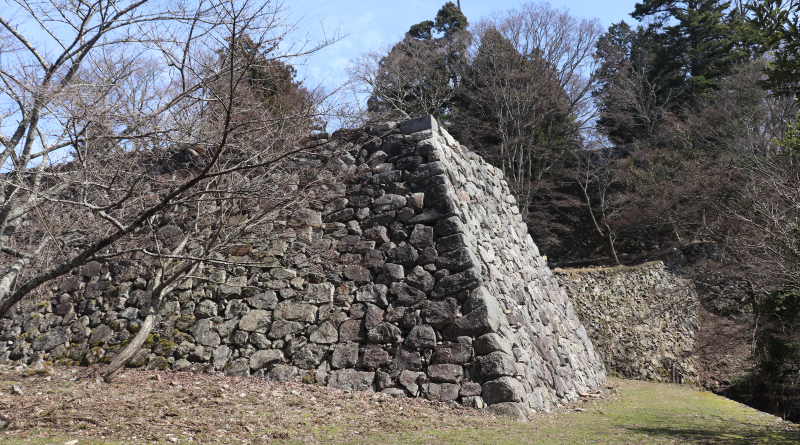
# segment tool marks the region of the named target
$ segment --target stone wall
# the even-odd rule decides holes
[[[461,146],[430,117],[377,125],[358,134],[346,155],[328,164],[328,171],[351,178],[333,189],[334,200],[284,221],[273,221],[263,242],[235,249],[232,259],[261,262],[263,267],[222,267],[209,261],[197,277],[185,281],[159,305],[159,325],[129,365],[160,369],[200,366],[229,375],[261,377],[278,381],[292,379],[352,390],[370,390],[460,403],[514,414],[550,409],[600,385],[606,375],[585,330],[533,242],[501,172]],[[130,260],[106,264],[92,263],[51,285],[51,301],[21,304],[0,321],[0,361],[19,363],[42,361],[90,366],[106,362],[132,338],[150,308],[151,270],[145,262]]]
[[[698,296],[693,283],[667,270],[661,261],[633,267],[555,270],[554,274],[575,305],[575,310],[593,342],[597,353],[606,365],[609,374],[625,378],[666,382],[693,383],[697,381],[697,368],[695,353],[695,331],[698,325]]]

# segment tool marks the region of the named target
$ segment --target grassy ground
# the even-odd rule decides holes
[[[559,412],[535,414],[525,423],[494,417],[483,412],[413,399],[393,399],[370,393],[352,393],[300,384],[277,384],[255,379],[222,378],[206,374],[130,371],[116,384],[100,384],[88,379],[76,379],[84,370],[56,368],[48,373],[26,376],[8,371],[0,373],[0,443],[11,444],[200,443],[317,443],[502,444],[664,444],[800,444],[800,428],[716,395],[681,386],[612,379],[604,400],[587,400]],[[13,395],[9,389],[15,383],[22,389],[24,395]]]

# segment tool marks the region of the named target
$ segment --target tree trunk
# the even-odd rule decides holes
[[[604,226],[605,226],[603,235],[607,254],[610,258],[612,258],[615,264],[620,264],[613,244],[613,240],[611,234],[611,230],[608,224],[604,222]]]
[[[98,375],[107,383],[112,382],[127,363],[139,349],[147,339],[155,324],[156,314],[150,314],[145,319],[138,332],[129,345],[122,351],[106,366],[102,370]]]

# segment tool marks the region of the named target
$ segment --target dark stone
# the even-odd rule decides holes
[[[392,283],[402,281],[404,277],[404,269],[402,265],[398,264],[389,263],[385,263],[376,281],[376,282],[380,284],[391,285]]]
[[[511,346],[507,340],[494,333],[490,333],[478,337],[473,343],[476,355],[486,355],[498,351],[504,352],[508,355],[513,355]]]
[[[341,252],[351,252],[357,243],[361,242],[361,237],[356,235],[348,235],[341,238],[338,242],[336,248]]]
[[[62,279],[58,289],[62,292],[74,292],[80,290],[80,284],[82,283],[82,279],[80,275],[74,275],[67,278]]]
[[[443,301],[430,301],[421,309],[420,316],[423,321],[433,326],[434,328],[441,329],[448,324],[456,320],[460,307],[459,302],[453,298],[449,298]]]
[[[140,309],[143,309],[149,306],[151,300],[151,296],[149,292],[142,290],[137,289],[132,292],[126,304],[129,306],[136,307]]]
[[[444,345],[440,345],[435,348],[432,356],[430,362],[434,364],[457,364],[462,365],[468,362],[472,357],[472,347],[468,345],[460,343],[451,343]]]
[[[390,241],[388,236],[386,227],[382,226],[376,226],[371,228],[370,228],[363,231],[363,238],[367,240],[371,240],[375,241],[378,246],[382,244]]]
[[[386,312],[385,321],[392,323],[396,323],[401,321],[405,313],[406,308],[401,306],[402,307],[392,307],[390,306]]]
[[[367,337],[370,342],[384,344],[394,344],[402,342],[402,332],[398,327],[389,323],[384,322],[367,331]]]
[[[445,402],[457,400],[460,387],[458,384],[448,383],[429,383],[426,398],[430,400]]]
[[[450,197],[449,192],[452,188],[447,184],[440,184],[429,189],[425,193],[424,203],[425,207],[432,207]]]
[[[398,127],[403,134],[409,134],[427,130],[438,131],[438,124],[434,117],[430,115],[425,116],[401,122]]]
[[[263,369],[270,369],[276,365],[284,363],[284,357],[282,351],[275,349],[266,349],[257,351],[250,357],[250,367],[252,370]]]
[[[436,267],[440,269],[446,269],[452,272],[457,272],[479,267],[480,263],[476,256],[468,249],[463,247],[444,253],[440,253],[435,263]]]
[[[355,208],[365,208],[370,206],[373,202],[373,198],[369,196],[365,195],[356,195],[349,198],[349,205]]]
[[[93,331],[89,339],[89,344],[91,345],[100,343],[104,343],[110,339],[113,335],[113,331],[105,324],[99,324]]]
[[[504,402],[524,402],[525,392],[523,385],[516,379],[512,377],[504,376],[483,384],[481,396],[488,405]]]
[[[402,265],[406,267],[413,267],[416,263],[418,256],[417,250],[409,244],[402,245],[404,246],[397,247],[389,251],[389,262]]]
[[[466,235],[459,233],[444,237],[437,239],[436,248],[439,255],[452,251],[456,249],[467,247],[469,244]]]
[[[363,361],[363,367],[369,369],[374,369],[386,364],[389,360],[389,353],[383,349],[378,345],[367,345],[364,352]]]
[[[341,324],[339,328],[339,342],[355,341],[358,342],[366,340],[366,331],[363,320],[348,320]]]
[[[273,367],[264,377],[266,380],[276,382],[284,382],[288,381],[293,380],[299,375],[299,371],[296,367],[292,366],[279,364]]]
[[[480,356],[475,359],[474,378],[479,381],[486,381],[495,379],[504,376],[513,376],[517,372],[514,359],[502,352],[496,351],[484,356]]]
[[[431,298],[438,298],[446,295],[455,294],[465,290],[469,290],[477,288],[482,283],[482,278],[478,269],[473,268],[459,273],[448,275],[437,282],[431,294]]]
[[[460,395],[463,397],[469,397],[480,396],[482,389],[481,385],[475,382],[464,382],[461,386]]]
[[[449,183],[448,176],[446,175],[436,175],[430,177],[424,181],[417,185],[416,192],[423,193],[432,188],[436,186]]]
[[[277,304],[274,313],[274,320],[286,320],[303,322],[308,323],[315,323],[317,316],[317,306],[307,303],[298,301],[286,300]]]
[[[394,194],[386,194],[374,200],[372,204],[372,207],[375,213],[382,213],[388,211],[394,210],[398,210],[406,206],[406,198],[400,195]]]
[[[411,310],[407,310],[404,315],[403,319],[401,322],[401,326],[405,328],[412,328],[423,323],[420,316],[419,317],[418,311]]]
[[[212,348],[215,348],[220,345],[220,337],[218,333],[214,331],[214,323],[208,319],[201,320],[196,323],[192,331],[192,335],[199,344]]]
[[[459,383],[463,377],[463,368],[461,365],[453,364],[436,364],[428,366],[427,373],[431,381],[440,382]]]
[[[48,352],[53,349],[68,342],[72,336],[72,332],[69,326],[58,326],[33,341],[31,347],[34,351],[43,351]]]
[[[426,294],[422,291],[403,283],[394,283],[391,288],[391,293],[396,296],[396,303],[400,305],[409,307],[417,304],[426,299]]]
[[[347,343],[340,343],[335,345],[331,358],[331,366],[333,369],[350,368],[357,366],[359,348],[357,343]]]
[[[95,261],[91,261],[83,266],[82,265],[80,275],[87,277],[96,277],[102,275],[102,266],[99,262]]]
[[[418,325],[413,327],[406,337],[404,344],[414,349],[423,348],[431,348],[436,346],[436,334],[432,326],[428,325]]]
[[[524,403],[518,402],[501,402],[499,403],[495,403],[488,407],[488,410],[497,416],[509,417],[516,421],[527,422],[528,420]]]
[[[457,208],[453,202],[449,200],[441,202],[430,209],[425,210],[420,214],[410,219],[408,222],[412,224],[429,224],[451,216],[457,211]]]
[[[384,252],[376,249],[371,249],[365,253],[364,258],[362,265],[374,271],[377,271],[381,269],[385,263],[386,259],[386,256]]]
[[[403,181],[403,171],[397,170],[391,171],[382,173],[372,176],[371,180],[372,184],[379,185],[383,185]]]
[[[346,222],[355,219],[355,209],[351,208],[345,208],[345,209],[332,213],[326,216],[323,220],[325,223],[340,222]]]
[[[366,313],[367,307],[367,303],[353,303],[349,311],[349,318],[354,319],[363,319]]]
[[[398,371],[407,370],[422,370],[421,354],[418,352],[402,346],[397,349],[393,363],[394,369]]]
[[[448,218],[438,221],[434,227],[435,233],[440,237],[446,237],[458,233],[463,233],[465,230],[465,225],[458,216],[453,216]]]
[[[424,292],[430,292],[434,288],[435,278],[420,266],[416,266],[405,278],[406,283]]]
[[[63,316],[69,313],[74,311],[74,307],[72,303],[67,302],[56,305],[53,310],[55,314]]]
[[[417,263],[418,264],[423,266],[434,263],[438,257],[438,253],[436,248],[430,247],[426,247],[422,252],[418,258]]]
[[[396,164],[397,170],[403,170],[412,171],[416,170],[419,166],[424,160],[421,156],[407,156],[409,157],[402,158],[397,160]]]

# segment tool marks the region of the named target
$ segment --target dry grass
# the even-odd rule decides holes
[[[79,378],[87,371],[80,368],[54,368],[27,376],[10,370],[0,371],[0,415],[5,426],[0,431],[0,441],[10,444],[35,443],[61,444],[78,439],[77,444],[122,443],[421,443],[535,443],[539,444],[604,443],[768,444],[799,443],[797,427],[709,393],[684,387],[615,380],[615,388],[606,388],[604,400],[590,399],[556,413],[535,414],[527,424],[494,417],[485,412],[417,399],[395,399],[369,392],[349,392],[294,383],[273,383],[253,378],[228,378],[199,373],[126,370],[125,377],[110,385]],[[9,389],[13,383],[21,387],[24,395],[13,395]]]

